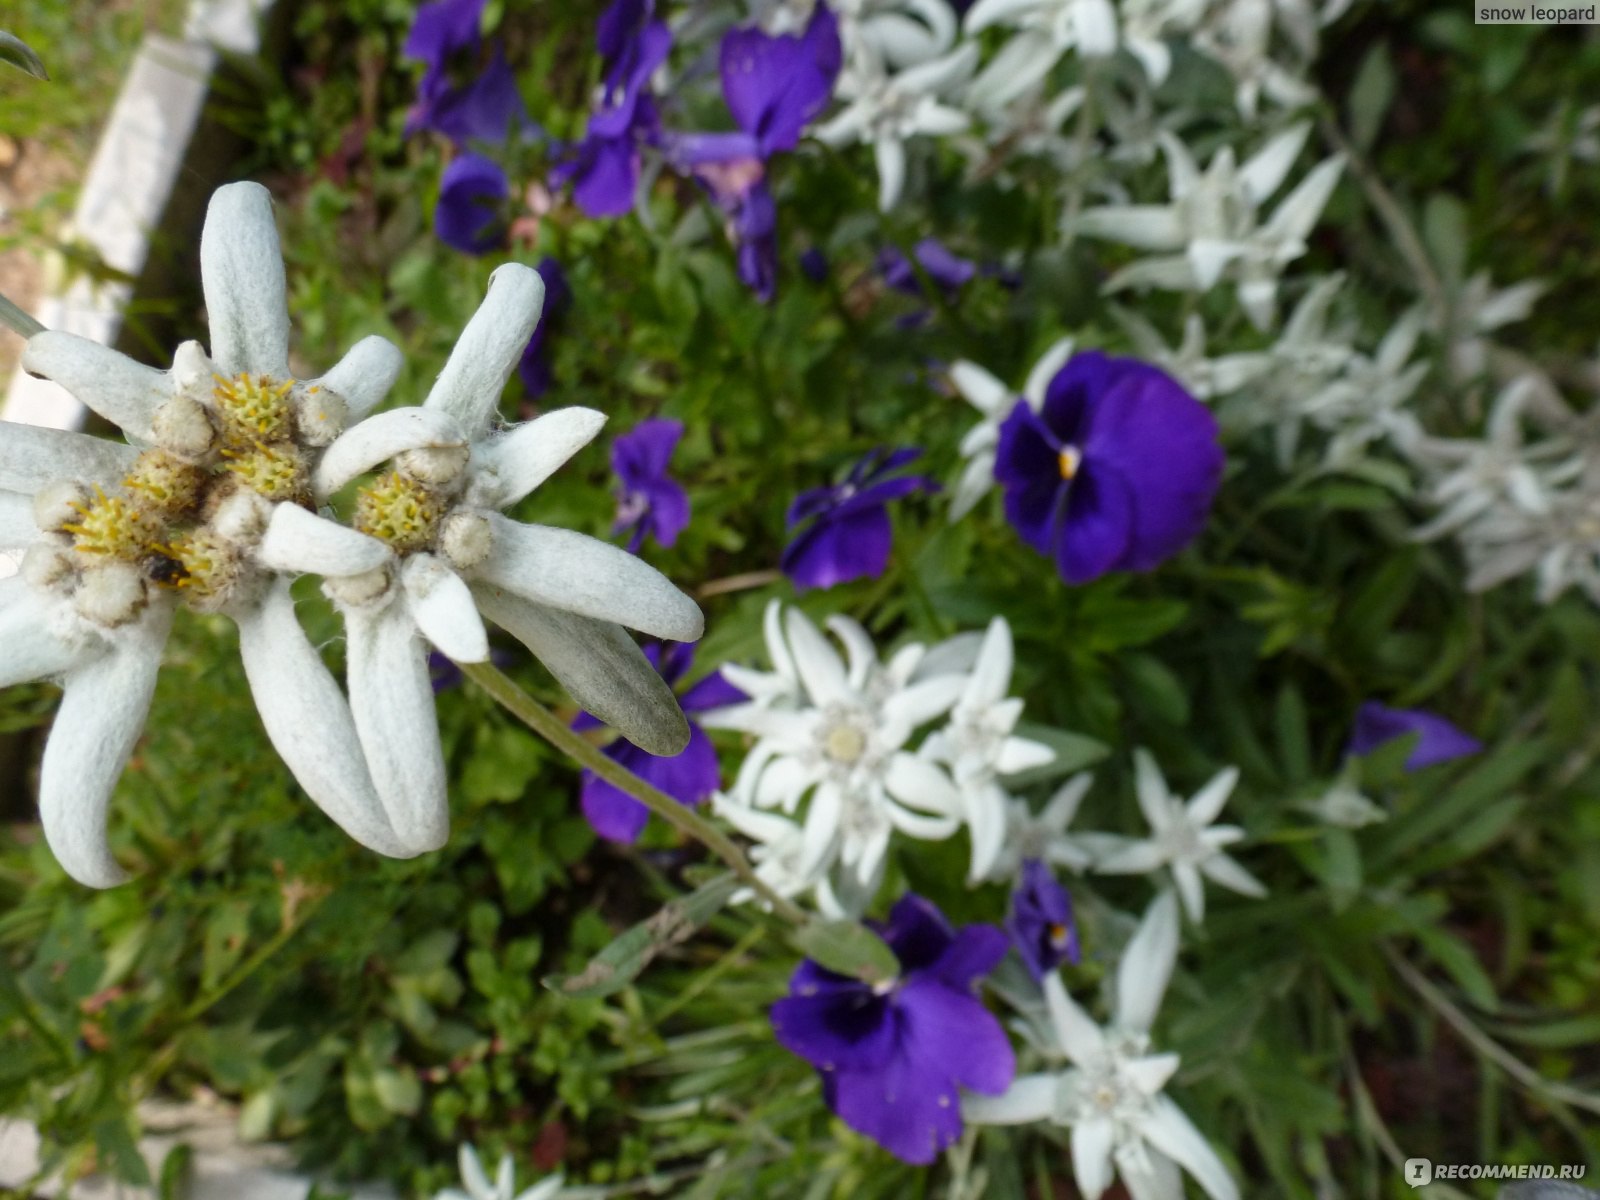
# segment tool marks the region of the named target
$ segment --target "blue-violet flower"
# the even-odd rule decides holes
[[[646,535],[652,536],[664,547],[671,547],[690,518],[690,502],[683,488],[667,475],[667,464],[685,428],[681,422],[660,418],[643,421],[629,433],[616,438],[612,447],[612,467],[622,483],[613,535],[631,528],[633,532],[628,549],[636,554]]]
[[[1055,559],[1060,576],[1071,585],[1087,582],[1113,570],[1147,571],[1173,555],[1199,534],[1219,485],[1224,462],[1216,421],[1207,409],[1166,373],[1141,361],[1091,352],[1076,354],[1051,380],[1040,412],[1022,400],[1000,427],[994,477],[1004,487],[1006,516],[1029,546]]]
[[[1038,982],[1065,962],[1078,963],[1080,950],[1070,895],[1056,879],[1046,863],[1037,858],[1024,861],[1012,898],[1012,910],[1006,927],[1013,944],[1033,978]]]
[[[909,1163],[926,1164],[962,1134],[958,1087],[996,1096],[1008,1088],[1016,1071],[1013,1050],[1001,1024],[974,995],[975,984],[1005,956],[1005,934],[991,925],[969,925],[955,931],[932,902],[910,893],[897,901],[886,924],[876,930],[897,957],[902,972],[895,981],[875,985],[829,971],[808,958],[792,975],[789,996],[776,1002],[770,1014],[778,1042],[820,1070],[825,1102],[845,1123]]]
[[[879,448],[859,460],[842,484],[808,490],[795,498],[786,517],[791,529],[806,519],[811,521],[782,552],[781,569],[799,588],[827,587],[865,577],[877,577],[886,568],[892,544],[892,528],[886,507],[889,502],[914,493],[939,491],[939,484],[924,476],[912,475],[891,479],[887,477],[921,455],[920,449],[906,448],[890,451]]]
[[[1346,753],[1353,755],[1366,755],[1390,741],[1408,735],[1420,735],[1404,765],[1406,771],[1413,771],[1480,752],[1483,744],[1444,718],[1426,711],[1391,708],[1375,701],[1366,701],[1358,709]]]

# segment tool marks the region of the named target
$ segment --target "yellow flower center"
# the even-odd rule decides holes
[[[120,495],[107,497],[97,485],[94,498],[85,506],[72,505],[81,515],[81,520],[61,525],[62,529],[74,535],[74,549],[83,554],[132,562],[141,559],[161,532],[160,524],[154,515]]]
[[[827,755],[836,762],[843,764],[854,764],[861,758],[866,748],[866,738],[860,730],[848,724],[838,724],[829,729],[824,740],[824,749]]]
[[[270,376],[241,374],[229,379],[214,375],[213,401],[224,422],[224,436],[231,444],[247,446],[261,439],[274,440],[291,437],[293,409],[288,397],[294,381],[275,382]]]
[[[1069,481],[1074,478],[1080,466],[1082,457],[1081,453],[1075,446],[1066,446],[1059,452],[1058,461],[1060,475],[1063,481]]]
[[[389,544],[397,554],[415,553],[432,545],[446,506],[436,492],[399,472],[391,471],[357,492],[354,527]]]
[[[223,450],[227,470],[236,475],[252,490],[264,498],[274,501],[298,501],[309,494],[309,481],[303,454],[291,444],[283,443],[275,445],[258,442],[246,450]]]

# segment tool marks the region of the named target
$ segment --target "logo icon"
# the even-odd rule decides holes
[[[1433,1165],[1429,1159],[1423,1158],[1413,1158],[1406,1160],[1404,1166],[1404,1180],[1414,1188],[1424,1186],[1430,1183],[1433,1177]]]

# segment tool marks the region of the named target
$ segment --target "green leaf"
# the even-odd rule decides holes
[[[1352,142],[1362,151],[1370,150],[1394,99],[1396,91],[1396,76],[1387,42],[1378,42],[1365,56],[1352,84],[1348,106]]]
[[[1414,932],[1431,959],[1440,966],[1472,1001],[1481,1009],[1492,1012],[1498,1009],[1499,1000],[1492,982],[1467,944],[1445,931],[1431,927],[1420,927]]]
[[[1494,1024],[1489,1029],[1498,1036],[1528,1045],[1546,1049],[1563,1049],[1600,1044],[1600,1014],[1554,1020],[1533,1025]]]
[[[1056,752],[1056,758],[1049,763],[1002,777],[1009,788],[1018,790],[1074,773],[1106,758],[1110,752],[1109,747],[1103,743],[1087,736],[1020,721],[1014,730],[1015,736],[1046,745]]]
[[[14,35],[6,31],[0,30],[0,61],[7,62],[37,79],[48,81],[49,76],[42,61],[30,47]]]
[[[376,1099],[389,1112],[410,1116],[418,1111],[422,1098],[421,1084],[410,1067],[380,1069],[373,1074],[371,1082]]]
[[[571,976],[550,975],[543,980],[546,987],[571,997],[599,997],[615,993],[628,985],[656,955],[666,948],[684,941],[721,909],[739,885],[737,877],[728,873],[719,876],[688,895],[669,902],[647,920],[627,930],[591,960],[583,970]]]
[[[882,938],[856,921],[814,919],[795,932],[792,939],[797,948],[824,967],[837,973],[861,979],[872,984],[887,982],[899,974],[899,965],[892,951]]]
[[[1182,682],[1167,666],[1154,656],[1146,654],[1133,654],[1124,657],[1121,664],[1127,676],[1138,707],[1166,723],[1178,727],[1186,726],[1190,718],[1190,703]]]
[[[187,1189],[193,1155],[189,1146],[180,1142],[172,1148],[163,1159],[157,1184],[158,1200],[182,1200]]]

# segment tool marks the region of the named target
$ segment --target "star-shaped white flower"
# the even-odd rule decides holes
[[[1158,135],[1168,162],[1170,201],[1167,205],[1115,205],[1089,209],[1078,216],[1071,227],[1080,233],[1166,254],[1139,260],[1117,272],[1107,283],[1108,290],[1142,286],[1205,293],[1225,278],[1236,282],[1241,306],[1255,327],[1265,330],[1275,322],[1277,283],[1283,268],[1306,252],[1306,240],[1342,172],[1343,160],[1336,156],[1321,162],[1284,197],[1265,221],[1257,211],[1282,184],[1305,143],[1311,127],[1303,122],[1271,138],[1254,156],[1237,166],[1231,146],[1220,149],[1202,174],[1185,144],[1169,131]]]
[[[458,1150],[458,1163],[465,1191],[455,1188],[446,1188],[436,1194],[435,1200],[558,1200],[564,1182],[559,1175],[550,1177],[515,1195],[515,1170],[513,1160],[509,1154],[502,1155],[495,1180],[491,1186],[475,1147],[465,1143]]]
[[[973,82],[970,90],[973,101],[988,110],[999,110],[1041,82],[1063,56],[1072,50],[1088,58],[1103,58],[1115,53],[1118,43],[1117,12],[1111,0],[977,0],[964,17],[963,30],[971,38],[992,27],[1001,26],[1016,30]]]
[[[934,841],[948,837],[959,827],[963,801],[943,769],[904,748],[916,729],[947,711],[962,692],[965,677],[951,673],[911,682],[922,648],[906,648],[884,666],[864,629],[846,617],[832,616],[827,625],[846,647],[849,666],[802,611],[789,608],[783,623],[784,653],[793,663],[804,693],[794,705],[781,707],[752,702],[706,712],[699,718],[706,727],[742,730],[758,737],[739,772],[729,799],[752,809],[779,808],[792,815],[809,796],[803,823],[806,850],[796,860],[800,874],[824,874],[837,864],[842,877],[819,889],[818,903],[831,911],[844,894],[857,899],[868,897],[880,877],[892,832]]]
[[[990,622],[974,665],[944,727],[930,734],[921,747],[921,754],[948,767],[960,794],[972,849],[968,880],[974,883],[992,873],[1007,832],[1009,794],[1001,782],[1001,777],[1053,762],[1056,753],[1044,744],[1012,734],[1023,708],[1022,700],[1008,696],[1013,663],[1013,640],[1008,623],[998,615]]]
[[[1429,371],[1427,362],[1411,360],[1426,319],[1420,307],[1403,315],[1386,334],[1373,355],[1353,353],[1346,362],[1340,376],[1301,403],[1299,411],[1315,425],[1332,434],[1323,456],[1329,466],[1342,467],[1360,460],[1369,444],[1385,440],[1410,457],[1423,437],[1423,429],[1409,403]]]
[[[982,415],[980,421],[969,430],[960,444],[960,453],[967,462],[952,499],[949,519],[953,522],[966,516],[995,483],[993,473],[1000,428],[1020,397],[988,371],[969,360],[960,360],[950,367],[950,380],[965,400]],[[1049,383],[1072,355],[1074,344],[1071,338],[1062,338],[1048,348],[1028,374],[1021,395],[1037,412],[1042,406]]]
[[[835,93],[847,103],[844,109],[812,132],[820,140],[835,147],[861,141],[873,146],[880,181],[879,206],[886,213],[896,206],[904,185],[906,166],[904,141],[918,135],[944,136],[966,130],[970,120],[966,113],[941,101],[940,97],[965,82],[979,53],[974,43],[963,43],[950,53],[894,73],[870,52],[842,72]]]
[[[1422,438],[1415,447],[1413,458],[1434,476],[1425,498],[1440,510],[1434,518],[1413,532],[1416,540],[1429,540],[1464,529],[1492,510],[1511,508],[1536,519],[1551,512],[1553,492],[1576,478],[1582,472],[1582,460],[1571,440],[1561,435],[1525,445],[1521,418],[1536,398],[1543,381],[1523,375],[1505,386],[1491,409],[1483,439],[1454,439]]]
[[[1172,795],[1152,755],[1141,749],[1135,752],[1137,799],[1152,832],[1147,839],[1130,840],[1100,856],[1095,868],[1100,873],[1121,874],[1147,873],[1169,866],[1187,912],[1196,923],[1204,919],[1204,878],[1247,896],[1265,897],[1266,888],[1222,849],[1243,839],[1245,831],[1235,826],[1213,826],[1240,775],[1234,766],[1221,771],[1186,803]]]
[[[156,371],[85,339],[48,331],[30,337],[22,361],[28,371],[54,380],[126,432],[132,447],[53,430],[11,427],[0,443],[0,521],[6,548],[25,551],[21,573],[0,588],[0,686],[35,678],[59,678],[66,693],[46,749],[40,783],[41,818],[47,840],[70,875],[91,886],[111,886],[125,878],[105,839],[110,794],[143,726],[170,621],[180,596],[195,610],[224,613],[238,624],[245,671],[268,736],[306,791],[348,834],[387,855],[414,854],[378,805],[343,696],[294,618],[288,580],[300,571],[335,576],[372,571],[391,557],[383,544],[317,515],[309,508],[309,477],[316,460],[347,420],[375,406],[398,374],[400,353],[381,338],[367,338],[322,379],[302,382],[289,376],[285,276],[268,194],[255,183],[219,188],[209,204],[200,249],[202,281],[210,322],[211,354],[192,341],[178,348],[171,371]]]
[[[584,407],[560,409],[502,431],[497,429],[499,397],[540,316],[545,287],[537,271],[510,263],[493,272],[487,297],[466,327],[423,405],[380,413],[355,426],[330,446],[315,475],[317,496],[324,499],[385,461],[392,468],[358,490],[355,524],[390,546],[396,560],[358,578],[334,581],[326,589],[347,620],[350,703],[380,799],[396,829],[416,848],[435,849],[449,836],[446,784],[425,643],[461,663],[488,659],[485,615],[526,646],[582,706],[651,754],[676,755],[688,741],[688,727],[672,693],[622,626],[664,639],[696,641],[704,631],[697,605],[655,569],[617,546],[573,531],[511,520],[500,512],[523,499],[598,433],[605,417]]]
[[[1119,1173],[1129,1192],[1142,1200],[1181,1200],[1184,1193],[1178,1167],[1188,1172],[1213,1200],[1237,1200],[1238,1190],[1219,1157],[1191,1121],[1162,1090],[1180,1065],[1177,1054],[1151,1054],[1149,1032],[1175,962],[1179,936],[1178,907],[1171,894],[1164,892],[1152,903],[1118,965],[1113,1022],[1103,1029],[1069,996],[1057,973],[1043,981],[1055,1049],[1073,1064],[1065,1071],[1019,1075],[1001,1096],[963,1095],[962,1113],[970,1123],[1018,1125],[1046,1121],[1069,1128],[1074,1177],[1086,1200],[1098,1200]]]
[[[1080,773],[1071,777],[1058,788],[1042,811],[1035,814],[1027,801],[1013,797],[1008,801],[1006,831],[987,876],[990,882],[1006,882],[1015,878],[1025,860],[1035,859],[1076,872],[1088,870],[1111,835],[1101,834],[1074,834],[1067,831],[1094,779],[1091,773]],[[1107,846],[1116,844],[1114,838]]]

